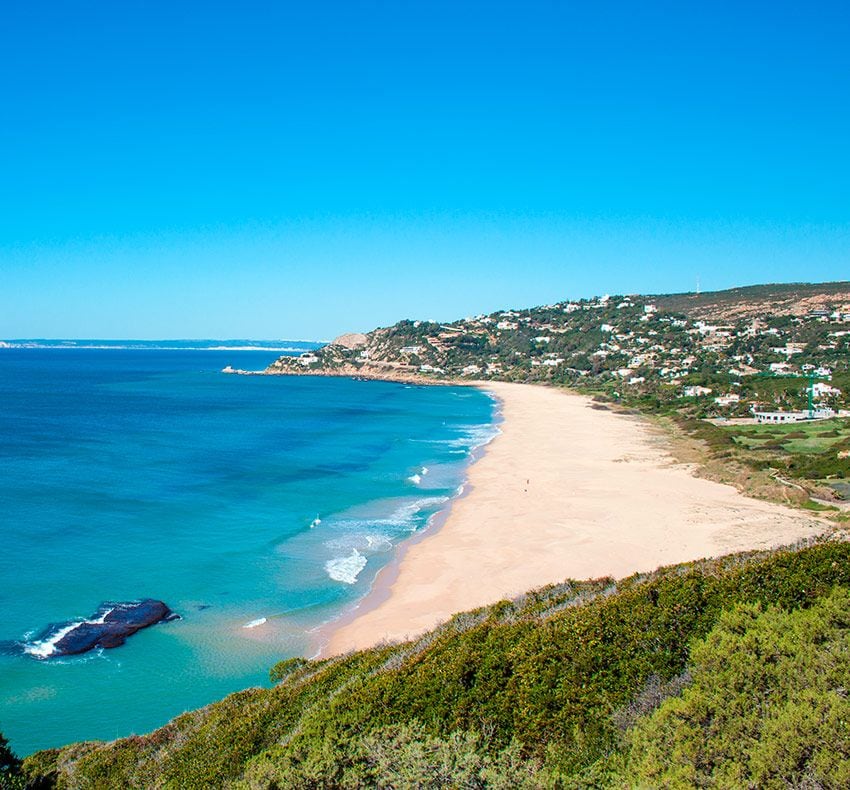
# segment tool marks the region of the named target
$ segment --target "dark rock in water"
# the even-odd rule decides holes
[[[52,652],[39,651],[40,657],[49,658],[80,654],[96,648],[113,648],[122,645],[127,637],[144,628],[159,623],[179,619],[179,615],[171,611],[165,603],[152,599],[138,601],[115,603],[104,603],[91,619],[74,624],[72,628],[52,644]]]

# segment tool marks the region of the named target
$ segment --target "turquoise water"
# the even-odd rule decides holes
[[[221,375],[223,366],[259,370],[274,359],[278,352],[144,349],[0,348],[0,515],[3,539],[0,575],[0,727],[19,754],[80,739],[109,738],[151,730],[174,716],[248,686],[266,684],[269,667],[281,658],[316,650],[314,628],[352,606],[369,588],[378,569],[391,559],[395,545],[425,524],[458,491],[471,450],[493,435],[493,401],[477,390],[305,377],[250,377]],[[102,602],[146,597],[163,600],[183,618],[138,632],[122,647],[74,658],[38,660],[34,655],[49,625],[90,617]]]

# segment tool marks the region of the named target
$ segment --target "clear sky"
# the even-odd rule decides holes
[[[0,338],[41,337],[166,338],[328,338],[345,330],[366,330],[404,317],[444,319],[601,293],[684,291],[762,282],[850,279],[850,6],[845,2],[719,2],[385,1],[235,2],[42,2],[4,3],[0,27]]]

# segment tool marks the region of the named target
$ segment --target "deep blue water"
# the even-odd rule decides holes
[[[461,483],[470,451],[492,435],[493,402],[476,390],[308,377],[251,377],[222,375],[223,366],[259,370],[276,358],[278,352],[155,349],[5,348],[0,349],[0,644],[0,727],[20,754],[85,738],[109,738],[150,730],[178,714],[246,686],[265,684],[269,667],[279,659],[316,650],[314,627],[342,613],[367,591],[378,569],[391,559],[394,547],[443,507]],[[183,618],[136,633],[124,646],[75,658],[38,660],[51,624],[90,617],[102,602],[142,598],[161,598]]]

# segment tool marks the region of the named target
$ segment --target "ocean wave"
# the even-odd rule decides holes
[[[343,551],[347,552],[354,551],[373,553],[388,551],[392,548],[392,542],[387,536],[366,532],[359,532],[338,537],[325,542],[324,546],[334,552]]]
[[[103,607],[100,614],[87,619],[81,619],[64,624],[50,626],[38,639],[31,641],[25,641],[21,643],[23,652],[36,658],[42,659],[52,657],[56,652],[56,646],[61,639],[82,625],[90,625],[103,624],[107,615],[114,611],[116,607],[108,605]],[[33,632],[29,631],[25,636],[25,640],[31,639]]]
[[[366,535],[367,549],[374,551],[386,551],[392,549],[392,544],[390,540],[383,536]]]
[[[245,624],[242,628],[248,629],[252,629],[264,624],[268,621],[266,617],[260,617]]]
[[[471,452],[472,451],[488,444],[502,432],[496,425],[478,425],[462,426],[460,429],[460,435],[452,439],[448,440],[447,444],[452,447],[463,448]]]
[[[365,567],[367,563],[367,558],[356,549],[353,549],[350,555],[339,557],[329,560],[325,564],[325,569],[329,577],[333,580],[348,584],[355,584],[360,573]]]
[[[412,531],[416,529],[418,517],[422,511],[438,507],[448,501],[449,497],[445,496],[425,496],[404,503],[397,506],[387,515],[383,515],[355,517],[344,517],[334,520],[332,529],[352,535],[374,534],[376,530],[381,532],[382,528],[391,533],[399,529]]]
[[[421,511],[446,503],[449,498],[445,496],[437,497],[424,497],[400,506],[391,514],[389,518],[381,520],[377,523],[384,523],[388,525],[403,527],[412,530],[416,528],[415,518]]]
[[[63,626],[46,635],[41,639],[30,642],[26,642],[22,644],[23,652],[36,658],[41,659],[45,659],[53,656],[56,651],[56,644],[64,637],[87,621],[81,620]]]
[[[451,454],[468,454],[479,448],[488,444],[502,432],[496,425],[488,424],[486,425],[477,425],[459,426],[457,436],[444,439],[411,439],[412,442],[439,446],[448,447]]]

